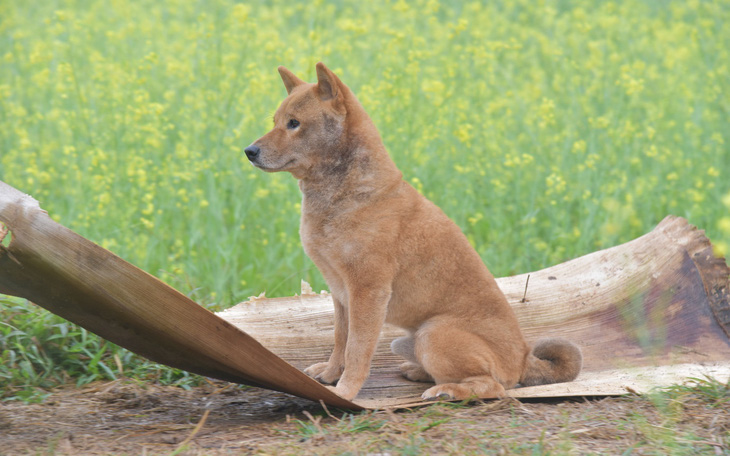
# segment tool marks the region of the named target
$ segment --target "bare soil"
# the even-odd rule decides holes
[[[67,387],[56,391],[42,404],[28,404],[12,401],[0,403],[0,454],[135,454],[221,455],[226,454],[544,454],[730,454],[730,416],[726,410],[691,396],[658,400],[645,397],[631,397],[524,403],[512,399],[478,402],[465,405],[444,403],[405,411],[383,411],[348,414],[335,410],[327,410],[318,404],[281,393],[217,382],[187,391],[174,387],[121,380],[82,388]]]

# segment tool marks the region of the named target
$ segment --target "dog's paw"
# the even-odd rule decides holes
[[[350,400],[354,399],[357,395],[358,391],[357,389],[348,388],[347,386],[338,384],[337,386],[333,386],[327,385],[328,390],[329,389],[339,396],[345,399]]]
[[[315,378],[320,374],[328,367],[328,363],[326,362],[320,362],[322,363],[317,363],[310,366],[304,369],[304,372],[308,375],[314,378]]]
[[[503,386],[487,375],[480,377],[471,377],[460,383],[448,383],[438,384],[426,390],[422,395],[423,400],[463,400],[477,398],[501,398],[506,396],[506,392]]]
[[[340,366],[335,366],[334,370],[328,362],[324,362],[320,363],[317,363],[303,370],[306,374],[324,384],[335,384],[342,374],[344,367]]]
[[[401,364],[400,367],[401,372],[404,377],[412,381],[421,382],[433,382],[433,377],[425,371],[425,369],[419,364],[412,362],[408,361]]]
[[[474,396],[473,392],[472,392],[460,384],[448,383],[437,385],[428,389],[421,395],[422,399],[429,401],[446,400],[444,401],[455,400],[462,400]]]

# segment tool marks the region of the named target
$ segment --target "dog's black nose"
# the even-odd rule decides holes
[[[260,150],[259,146],[253,144],[245,148],[245,152],[249,160],[253,161],[253,160],[257,159],[260,154],[261,150]]]

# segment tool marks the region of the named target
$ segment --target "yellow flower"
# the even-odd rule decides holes
[[[547,177],[545,181],[548,188],[547,192],[548,194],[555,193],[560,193],[566,190],[566,182],[564,178],[556,173],[552,173]]]
[[[541,104],[539,108],[539,114],[540,120],[539,125],[542,129],[555,124],[555,102],[552,100],[547,98],[543,98]]]
[[[579,141],[574,142],[571,150],[572,150],[573,153],[581,153],[585,152],[587,148],[587,144],[586,141],[582,140],[577,140]]]
[[[234,6],[233,11],[233,16],[236,21],[240,23],[245,22],[249,15],[251,11],[251,6],[241,3],[239,3]]]
[[[403,13],[409,11],[410,7],[407,2],[403,0],[399,0],[394,6],[393,4],[393,8],[396,12]]]
[[[444,103],[445,96],[446,86],[442,81],[438,80],[429,79],[424,81],[421,85],[421,89],[425,94],[427,98],[431,99],[434,105],[439,106]]]
[[[140,221],[145,228],[149,229],[153,229],[155,225],[154,224],[153,222],[145,218],[140,218]]]
[[[730,234],[730,216],[725,216],[720,219],[719,219],[717,223],[718,229],[725,233]]]
[[[593,118],[589,118],[589,124],[598,129],[603,129],[607,128],[610,124],[610,122],[608,118],[604,116],[602,116],[595,119]]]
[[[484,215],[480,212],[481,213],[477,213],[473,216],[468,218],[468,221],[472,226],[479,222],[479,221],[483,219]]]
[[[419,178],[418,177],[414,177],[412,178],[411,179],[411,183],[416,190],[420,193],[423,193],[423,185]]]
[[[474,127],[470,124],[461,124],[457,129],[454,134],[460,142],[464,143],[468,146],[473,136],[472,132]]]
[[[728,253],[730,253],[730,247],[727,242],[722,241],[718,241],[720,242],[715,242],[713,245],[713,252],[716,257],[721,258],[727,257]]]

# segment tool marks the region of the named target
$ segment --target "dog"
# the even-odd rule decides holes
[[[575,380],[582,367],[581,350],[573,343],[557,338],[541,340],[531,351],[521,332],[517,318],[495,280],[458,226],[433,204],[407,183],[387,152],[377,128],[351,90],[324,64],[316,63],[317,83],[306,83],[284,67],[277,68],[288,94],[274,115],[274,128],[244,150],[253,166],[268,172],[289,172],[297,179],[302,195],[300,235],[304,249],[327,281],[334,303],[334,347],[328,361],[309,366],[304,373],[330,386],[338,395],[349,400],[355,398],[369,375],[370,365],[384,322],[404,328],[408,335],[392,341],[391,350],[406,360],[399,366],[403,375],[412,381],[436,383],[421,395],[425,400],[503,397],[509,388]]]

